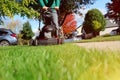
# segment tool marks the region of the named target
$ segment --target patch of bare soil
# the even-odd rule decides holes
[[[95,42],[81,43],[74,43],[77,45],[81,47],[92,49],[105,50],[119,51],[120,51],[120,41],[108,41],[106,42]]]

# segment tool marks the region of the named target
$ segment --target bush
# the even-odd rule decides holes
[[[85,16],[84,22],[83,25],[83,29],[87,34],[90,33],[94,32],[98,32],[102,30],[104,30],[106,23],[106,21],[104,17],[101,12],[97,9],[91,9],[93,10],[89,10]],[[97,33],[97,35],[98,35],[98,34]],[[95,34],[95,36],[96,36],[96,35]]]

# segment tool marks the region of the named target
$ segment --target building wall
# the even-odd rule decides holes
[[[108,34],[112,35],[111,32],[113,30],[119,28],[117,27],[110,27],[112,28],[107,28],[103,31],[100,31],[100,36],[103,35]]]
[[[82,30],[82,26],[77,29],[78,34],[76,35],[82,35],[81,30]]]

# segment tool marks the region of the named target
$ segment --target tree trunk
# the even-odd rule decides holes
[[[95,37],[99,35],[99,31],[95,31],[94,33],[93,31],[93,36]]]

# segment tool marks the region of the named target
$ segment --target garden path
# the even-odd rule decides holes
[[[120,51],[120,41],[107,41],[105,42],[95,42],[81,43],[74,43],[77,45],[81,47],[83,47],[87,48],[92,49],[104,50],[108,50],[117,51],[115,50]]]

